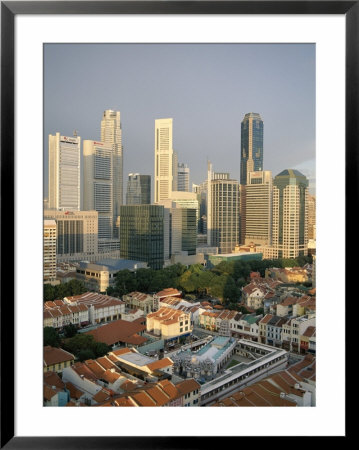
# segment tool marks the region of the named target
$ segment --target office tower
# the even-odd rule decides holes
[[[120,252],[121,258],[147,262],[149,266],[154,269],[162,269],[164,262],[164,207],[161,205],[128,205],[120,207],[120,239],[121,245]]]
[[[141,175],[137,173],[130,173],[128,176],[127,188],[126,197],[126,205],[147,204],[151,203],[151,175]]]
[[[272,173],[269,171],[259,171],[257,172],[249,172],[248,175],[246,189],[246,223],[245,244],[249,244],[252,243],[262,245],[271,245],[272,223]]]
[[[56,243],[56,256],[73,256],[77,254],[83,254],[84,258],[89,257],[98,253],[98,211],[64,211],[44,210],[44,219],[56,220],[56,232],[57,236]]]
[[[172,191],[177,191],[178,189],[178,153],[175,151],[173,151],[172,160],[172,174],[173,178],[172,187]]]
[[[316,240],[316,197],[312,195],[308,194],[308,239]]]
[[[178,191],[180,191],[189,192],[189,175],[190,171],[187,165],[179,162],[178,167]]]
[[[207,180],[199,185],[192,184],[192,191],[196,194],[199,207],[198,231],[199,234],[207,234]]]
[[[167,119],[159,119],[155,120],[155,176],[154,185],[155,192],[154,201],[157,203],[163,200],[170,198],[173,188],[173,150],[172,146],[173,134],[173,119],[169,118]]]
[[[239,244],[240,218],[239,210],[240,204],[240,186],[237,180],[223,179],[212,179],[209,184],[208,197],[208,202],[210,202],[210,208],[206,207],[210,212],[207,217],[207,237],[210,230],[210,245],[218,247],[219,253],[230,253],[234,250],[235,246]]]
[[[80,152],[81,138],[77,136],[73,137],[61,136],[58,132],[54,135],[49,134],[49,182],[48,187],[49,191],[48,206],[50,209],[61,210],[80,210]]]
[[[241,156],[240,179],[240,184],[245,185],[247,184],[248,173],[254,171],[263,171],[263,122],[259,114],[255,113],[247,113],[241,123]]]
[[[85,211],[92,211],[94,210],[98,212],[98,236],[99,240],[107,240],[115,238],[114,229],[117,217],[114,210],[115,197],[114,184],[114,145],[88,140],[83,141],[84,167],[84,183],[83,202]]]
[[[275,250],[277,258],[295,258],[298,256],[306,256],[308,251],[308,181],[306,177],[297,170],[290,169],[286,169],[276,176],[273,183],[273,223],[272,240]]]
[[[168,225],[169,233],[165,234],[165,259],[169,259],[173,255],[185,252],[189,255],[196,255],[197,233],[197,209],[181,205],[175,201],[168,199],[169,200],[164,200],[160,203],[165,207],[165,213],[168,212],[169,216]]]
[[[241,223],[240,240],[241,244],[245,242],[246,226],[246,187],[248,179],[248,173],[250,172],[263,170],[263,122],[259,114],[255,113],[247,113],[241,123],[241,149],[240,182],[241,186],[240,193],[241,202],[240,209]]]
[[[112,145],[113,147],[112,161],[113,181],[113,213],[114,219],[113,224],[114,238],[118,237],[118,229],[116,226],[116,222],[119,212],[120,207],[123,203],[123,157],[122,134],[120,115],[120,111],[105,110],[101,122],[101,142]]]
[[[56,222],[53,220],[44,220],[44,226],[43,259],[43,277],[44,283],[53,283],[56,279]]]

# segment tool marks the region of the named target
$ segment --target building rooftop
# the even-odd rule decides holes
[[[138,323],[125,321],[120,319],[99,327],[86,333],[93,336],[97,342],[103,342],[109,345],[113,345],[118,342],[127,343],[131,344],[138,345],[147,341],[147,339],[137,334],[145,330],[146,327]]]
[[[71,361],[75,359],[74,355],[60,348],[53,347],[49,346],[45,346],[43,351],[44,365],[45,367],[48,366],[61,363],[67,361]]]

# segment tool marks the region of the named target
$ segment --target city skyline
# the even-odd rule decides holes
[[[230,171],[231,178],[240,180],[240,125],[246,113],[253,112],[260,114],[264,124],[263,170],[272,170],[273,177],[286,168],[296,168],[309,178],[311,191],[315,194],[315,47],[309,44],[146,44],[45,44],[44,172],[45,194],[47,190],[47,135],[57,133],[71,136],[75,128],[82,139],[100,139],[100,119],[107,108],[121,111],[124,164],[123,176],[126,181],[129,172],[154,175],[153,151],[154,145],[154,120],[166,117],[173,117],[173,148],[178,154],[179,161],[187,164],[190,170],[190,185],[206,180],[207,157],[219,171]],[[115,77],[110,70],[102,70],[111,53],[112,57],[111,67],[115,69],[122,62],[122,70]],[[160,77],[156,71],[159,61],[167,61]],[[172,62],[176,72],[168,70]],[[84,71],[88,76],[84,80]]]

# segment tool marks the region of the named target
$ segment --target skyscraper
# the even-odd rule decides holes
[[[90,140],[83,141],[84,167],[84,184],[83,197],[84,211],[94,210],[98,212],[98,235],[99,241],[104,239],[108,240],[114,238],[114,227],[116,223],[116,217],[114,209],[115,198],[114,185],[114,145]]]
[[[116,226],[116,220],[119,215],[120,207],[123,203],[123,157],[122,134],[120,115],[120,111],[109,110],[105,110],[101,122],[101,142],[113,145],[113,151],[112,161],[113,167],[113,212],[114,220],[113,225],[114,233],[114,237],[118,237],[118,230]]]
[[[57,131],[56,135],[49,135],[49,189],[48,208],[58,210],[80,210],[80,151],[81,137],[72,137],[62,136]]]
[[[243,186],[247,184],[248,173],[254,171],[263,171],[263,122],[260,115],[257,113],[247,113],[241,123],[241,161],[240,182]]]
[[[275,250],[275,257],[282,258],[295,258],[298,256],[306,256],[308,252],[308,181],[306,177],[297,170],[287,169],[277,175],[274,180],[273,187],[273,246]]]
[[[178,165],[178,191],[190,192],[189,191],[189,179],[190,171],[189,167],[186,164],[180,163]]]
[[[272,227],[272,175],[271,171],[260,171],[256,172],[249,172],[248,174],[246,190],[246,223],[245,244],[253,243],[261,245],[271,245]]]
[[[246,225],[246,188],[248,176],[248,173],[254,171],[263,171],[263,121],[258,113],[247,113],[241,123],[241,154],[240,179],[241,189],[240,196],[241,200],[240,211],[241,221],[240,242],[245,243]]]
[[[207,211],[211,211],[208,215],[207,231],[210,235],[210,245],[218,247],[219,253],[230,253],[234,250],[235,246],[239,244],[240,220],[239,208],[240,206],[240,187],[238,181],[227,179],[212,179],[209,184],[208,196],[208,200],[211,204]]]
[[[155,194],[154,199],[156,203],[166,199],[170,198],[173,188],[173,149],[172,145],[173,137],[173,119],[168,118],[166,119],[159,119],[155,120],[155,177],[154,184]]]
[[[308,195],[308,239],[316,240],[316,197],[312,195]]]
[[[160,205],[128,205],[120,207],[120,239],[121,245],[120,252],[121,258],[147,262],[149,266],[154,269],[162,269],[164,262],[164,207]]]
[[[128,205],[151,204],[151,175],[141,175],[137,173],[130,173],[128,176],[127,188],[126,197],[126,204]]]

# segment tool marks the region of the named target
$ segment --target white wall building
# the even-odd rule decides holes
[[[53,283],[56,279],[56,240],[57,236],[56,229],[56,222],[53,220],[44,220],[43,257],[43,273],[44,283]]]
[[[157,203],[163,200],[170,198],[173,188],[173,129],[173,118],[168,118],[166,119],[159,119],[155,120],[155,165],[154,194],[155,192],[154,201]]]
[[[48,205],[49,209],[64,210],[80,210],[80,153],[81,137],[73,137],[61,136],[58,131],[55,135],[49,135],[49,180],[48,188],[49,192]]]

